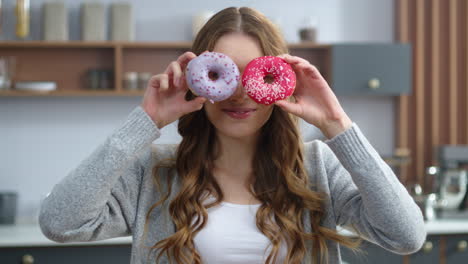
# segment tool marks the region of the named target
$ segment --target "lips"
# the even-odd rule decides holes
[[[233,108],[223,108],[222,111],[229,115],[231,117],[237,119],[244,119],[248,117],[254,112],[257,110],[254,108],[243,108],[235,107]]]

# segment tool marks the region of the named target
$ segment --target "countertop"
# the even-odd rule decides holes
[[[117,245],[132,244],[132,237],[122,237],[109,239],[100,241],[86,242],[58,243],[50,240],[43,235],[38,225],[0,225],[0,247],[8,247],[51,246],[72,246],[103,245]]]
[[[86,242],[60,243],[54,242],[46,238],[42,233],[38,225],[0,225],[0,247],[19,247],[42,246],[74,246],[78,245],[82,246],[91,245],[128,245],[132,243],[132,237],[123,237],[104,240],[100,241]],[[468,219],[439,219],[430,221],[425,224],[428,235],[439,235],[462,234],[468,234]],[[345,230],[341,230],[340,233],[347,235],[351,235],[353,234]]]

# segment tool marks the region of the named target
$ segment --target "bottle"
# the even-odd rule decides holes
[[[29,34],[30,12],[30,4],[29,0],[17,0],[16,3],[16,14],[17,18],[16,29],[16,35],[17,37],[22,39],[26,38]]]

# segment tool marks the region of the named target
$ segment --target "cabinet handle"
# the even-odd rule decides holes
[[[25,264],[33,264],[34,262],[34,257],[32,255],[28,254],[24,255],[23,255],[22,259],[22,263]]]
[[[468,244],[466,240],[461,240],[463,241],[459,241],[457,245],[457,248],[459,252],[463,252],[467,250]]]
[[[423,251],[426,253],[428,253],[432,251],[433,247],[433,243],[430,241],[428,241],[424,243],[423,247]]]
[[[380,88],[380,80],[376,78],[373,78],[369,80],[368,83],[369,88],[373,89],[371,90],[376,90]]]

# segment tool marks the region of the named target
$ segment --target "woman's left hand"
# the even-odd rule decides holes
[[[277,56],[282,58],[292,66],[296,74],[296,87],[293,95],[297,102],[290,102],[286,100],[281,100],[274,103],[284,110],[293,114],[301,118],[320,129],[325,136],[329,139],[351,127],[352,122],[342,108],[333,92],[326,81],[315,66],[311,65],[307,60],[287,54]]]

